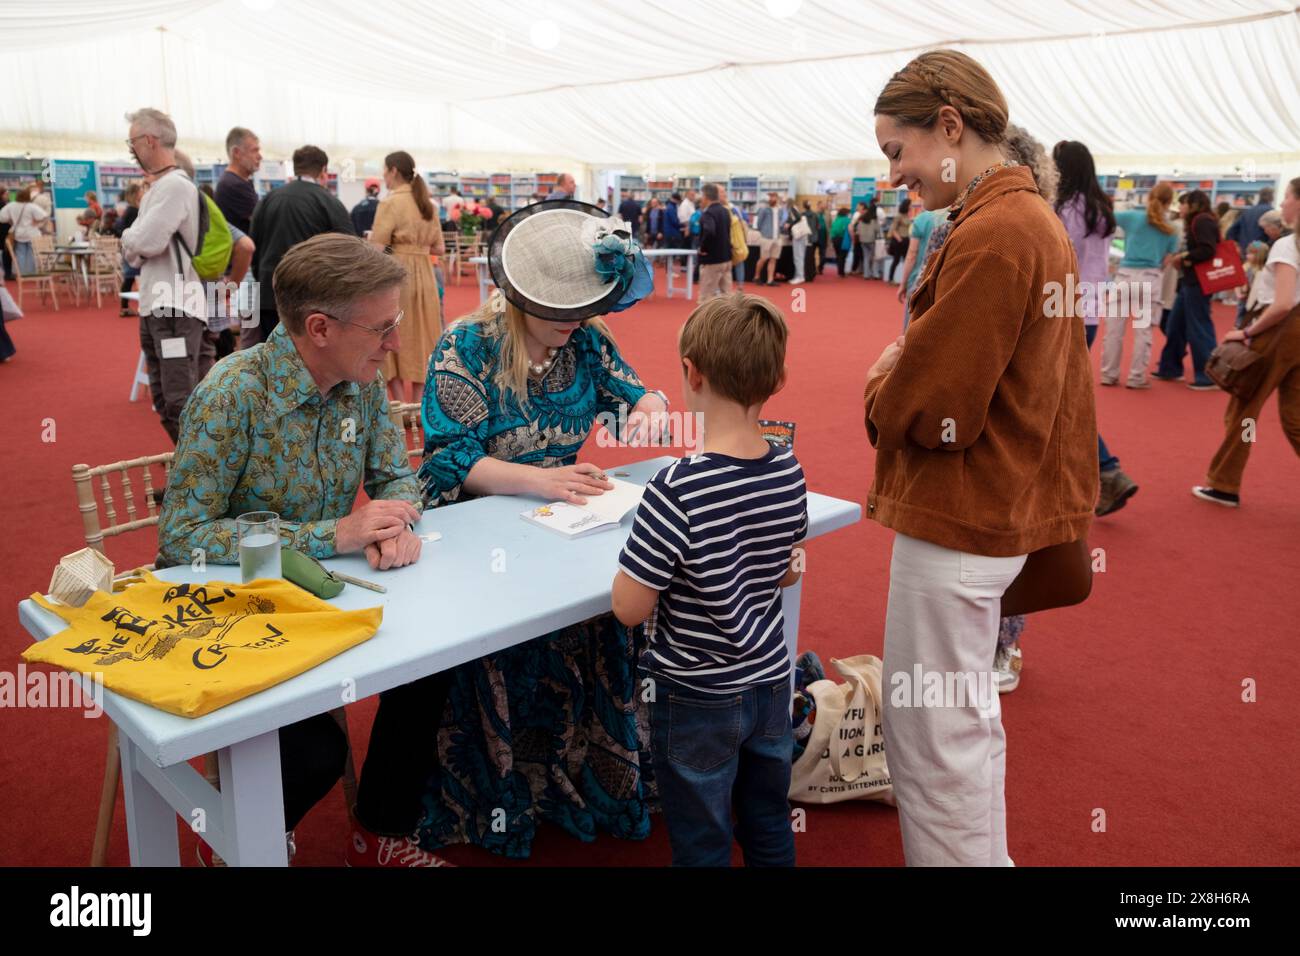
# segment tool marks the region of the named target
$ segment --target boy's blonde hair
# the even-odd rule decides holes
[[[695,309],[682,328],[679,339],[679,354],[684,359],[688,357],[707,380],[714,393],[748,408],[763,403],[780,388],[784,369],[788,329],[781,311],[765,298],[737,292],[730,295],[712,298]]]

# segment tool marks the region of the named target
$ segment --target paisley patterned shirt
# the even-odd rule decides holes
[[[471,468],[483,457],[544,467],[572,465],[599,415],[618,416],[620,405],[634,406],[647,391],[634,371],[621,357],[613,343],[592,326],[580,326],[555,356],[553,365],[539,381],[530,377],[528,400],[524,408],[512,390],[502,394],[493,379],[498,367],[500,342],[491,325],[462,321],[444,333],[431,355],[422,409],[425,436],[424,461],[419,473],[426,506],[437,506],[470,497],[461,487]]]
[[[388,416],[384,386],[379,377],[364,386],[343,381],[323,397],[282,324],[262,344],[237,352],[217,364],[193,392],[184,409],[177,448],[159,524],[159,553],[164,563],[190,563],[192,550],[200,547],[210,563],[238,563],[236,515],[263,510],[279,513],[282,543],[319,558],[334,556],[336,522],[350,513],[362,483],[371,499],[403,499],[420,506],[419,484],[410,466],[401,430]]]

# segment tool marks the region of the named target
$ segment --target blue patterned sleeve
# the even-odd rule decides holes
[[[586,327],[582,330],[589,335],[590,344],[598,358],[597,366],[594,370],[597,395],[597,412],[607,412],[617,415],[621,404],[627,404],[629,412],[647,392],[636,372],[621,356],[614,341],[602,335],[594,328]]]
[[[495,365],[491,357],[491,345],[473,325],[461,325],[444,334],[433,350],[423,395],[422,412],[425,440],[423,462],[419,473],[425,506],[432,507],[456,501],[462,496],[462,486],[470,471],[478,461],[487,456],[487,434],[491,417],[490,410],[498,401],[489,370]]]
[[[386,499],[405,500],[419,507],[422,501],[420,484],[411,467],[403,429],[397,425],[389,415],[382,381],[378,378],[365,389],[364,396],[367,407],[367,427],[370,440],[368,447],[364,483],[367,495],[373,500]]]

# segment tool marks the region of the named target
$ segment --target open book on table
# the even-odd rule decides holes
[[[618,527],[622,518],[639,504],[644,492],[643,486],[609,477],[615,488],[596,496],[588,496],[586,505],[580,505],[558,501],[532,508],[521,513],[521,518],[570,538],[575,538]]]

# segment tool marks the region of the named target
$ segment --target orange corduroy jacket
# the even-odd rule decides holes
[[[1087,536],[1098,491],[1098,454],[1093,389],[1083,321],[1072,313],[1076,255],[1060,221],[1038,192],[1028,168],[1020,166],[995,171],[976,187],[957,217],[942,248],[919,281],[911,299],[912,318],[898,362],[890,372],[872,377],[865,391],[866,429],[876,451],[875,478],[868,497],[868,516],[897,532],[956,550],[991,556],[1014,556]]]

